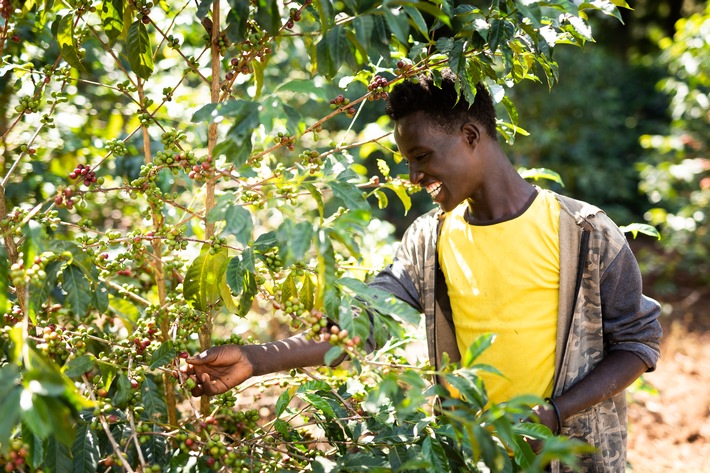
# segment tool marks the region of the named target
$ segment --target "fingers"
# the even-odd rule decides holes
[[[186,358],[186,362],[190,365],[202,365],[212,362],[214,357],[211,353],[207,351],[203,351],[195,356]]]

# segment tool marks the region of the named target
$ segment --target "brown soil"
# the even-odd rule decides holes
[[[648,473],[685,472],[710,473],[710,291],[706,289],[687,290],[679,299],[665,304],[670,313],[662,317],[665,334],[662,347],[662,355],[657,370],[643,376],[644,386],[629,390],[629,455],[630,471]]]

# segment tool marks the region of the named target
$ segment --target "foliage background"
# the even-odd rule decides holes
[[[396,2],[247,3],[230,0],[215,11],[207,1],[153,4],[113,2],[29,2],[3,19],[0,74],[3,248],[8,258],[1,263],[3,324],[2,412],[12,412],[0,424],[0,443],[5,461],[52,471],[93,471],[97,468],[211,469],[221,467],[339,471],[357,468],[408,468],[435,471],[485,465],[498,472],[513,469],[505,448],[515,450],[514,462],[534,472],[552,458],[570,459],[579,445],[549,442],[547,454],[533,460],[520,435],[549,436],[549,432],[521,430],[512,423],[532,400],[485,410],[485,392],[476,378],[475,346],[465,367],[446,373],[471,399],[464,419],[427,416],[434,391],[426,391],[431,366],[411,366],[400,349],[408,339],[399,326],[403,317],[414,324],[417,317],[366,291],[360,282],[386,262],[398,234],[431,203],[397,176],[406,172],[393,154],[381,101],[365,99],[377,74],[391,80],[420,68],[454,67],[471,80],[484,76],[500,101],[501,131],[512,143],[509,154],[518,166],[558,170],[569,194],[602,206],[621,224],[647,219],[666,235],[646,260],[661,289],[673,292],[677,274],[701,283],[707,272],[707,167],[708,76],[702,58],[708,52],[708,12],[693,3],[661,2],[660,7],[639,2],[634,12],[622,10],[624,29],[591,12],[599,44],[591,45],[585,16],[568,2],[551,2],[549,9],[524,9],[529,2],[494,2],[482,13],[465,6]],[[346,370],[306,371],[262,382],[283,389],[273,413],[234,409],[234,394],[196,401],[169,375],[181,356],[216,343],[265,341],[316,326],[321,309],[350,332],[335,343],[330,360],[349,350],[353,360]],[[360,357],[370,326],[350,310],[358,293],[379,306],[376,324],[394,333],[396,339],[373,359]],[[550,22],[559,46],[547,52],[540,26]],[[80,163],[97,176],[95,183],[70,176]],[[198,20],[210,16],[224,31]],[[341,93],[353,103],[331,103]],[[592,5],[615,13],[607,1]],[[423,47],[435,26],[437,35]],[[583,50],[562,43],[586,44]],[[518,39],[534,38],[533,47]]]

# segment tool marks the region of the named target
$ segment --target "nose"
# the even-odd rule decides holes
[[[424,173],[419,170],[416,165],[416,163],[411,163],[410,161],[409,166],[409,179],[411,183],[415,185],[419,185],[419,182],[422,180]]]

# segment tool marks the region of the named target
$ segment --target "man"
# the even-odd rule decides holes
[[[486,88],[480,84],[472,106],[456,93],[454,77],[445,70],[440,88],[427,76],[397,85],[390,94],[387,112],[395,122],[394,136],[400,151],[408,163],[411,182],[424,188],[440,208],[421,217],[406,231],[394,263],[380,273],[371,284],[388,291],[425,314],[429,353],[433,365],[438,367],[445,352],[453,362],[478,335],[492,331],[498,337],[480,361],[495,365],[505,376],[485,380],[493,403],[524,393],[547,398],[547,404],[534,408],[540,422],[557,433],[582,439],[598,448],[595,453],[580,460],[585,471],[625,472],[626,416],[624,389],[646,371],[654,370],[658,359],[661,330],[657,318],[660,311],[658,304],[642,295],[639,268],[623,234],[602,211],[590,205],[534,187],[520,177],[497,142],[494,104]],[[307,341],[299,336],[279,342],[245,347],[217,347],[188,360],[188,373],[199,381],[193,395],[222,393],[251,376],[289,368],[321,364],[329,343]]]

